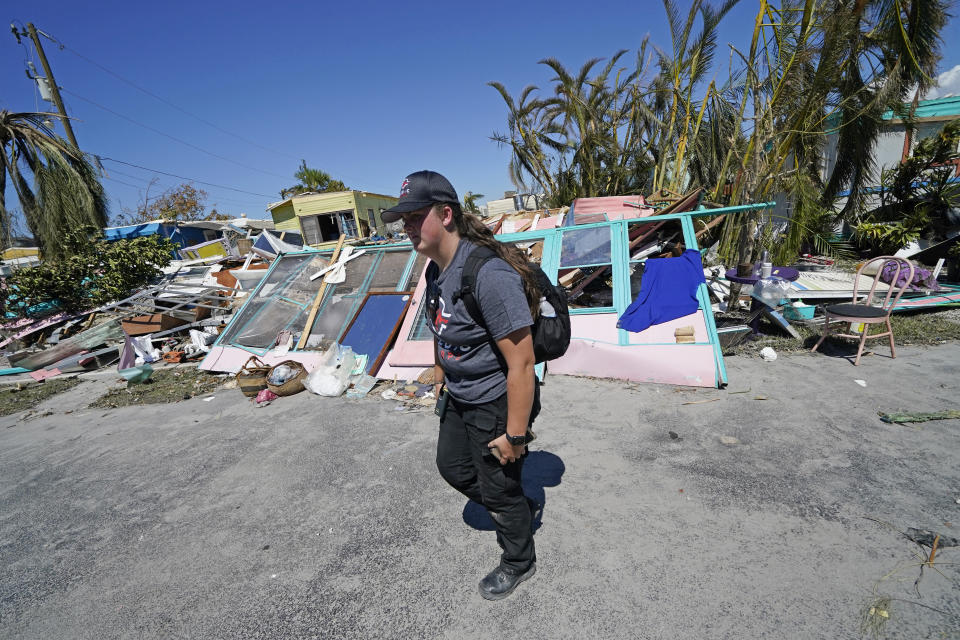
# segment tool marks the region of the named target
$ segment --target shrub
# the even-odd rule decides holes
[[[167,238],[152,236],[107,242],[100,231],[90,228],[67,232],[64,242],[66,249],[64,257],[54,261],[45,261],[37,266],[18,270],[6,278],[3,289],[0,293],[0,307],[7,317],[37,317],[61,311],[74,312],[102,305],[126,297],[135,289],[145,285],[161,274],[161,268],[169,264],[176,245]]]

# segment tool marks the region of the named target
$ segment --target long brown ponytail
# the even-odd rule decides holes
[[[443,206],[449,206],[453,211],[456,228],[461,238],[465,238],[476,245],[488,247],[520,274],[523,284],[524,292],[532,315],[535,319],[539,313],[540,292],[536,284],[536,278],[523,251],[511,244],[503,243],[498,241],[491,230],[475,215],[463,212],[460,203],[437,203]]]

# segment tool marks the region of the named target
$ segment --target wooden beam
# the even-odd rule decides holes
[[[319,288],[299,340],[295,348],[300,350],[305,347],[317,315],[319,307],[323,299],[327,286],[327,284],[325,276]],[[341,234],[330,260],[331,265],[337,262],[340,253],[346,238],[346,234]]]

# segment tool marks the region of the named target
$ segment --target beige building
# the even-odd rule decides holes
[[[337,192],[300,194],[268,205],[267,210],[271,213],[276,231],[294,231],[302,234],[305,244],[320,248],[336,243],[342,234],[350,238],[362,238],[378,234],[384,235],[388,230],[381,217],[382,212],[398,203],[396,197],[354,190]]]

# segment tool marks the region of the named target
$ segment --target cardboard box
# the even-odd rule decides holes
[[[167,330],[189,323],[187,321],[167,314],[159,313],[132,317],[121,321],[122,327],[125,333],[131,336],[139,336]]]

